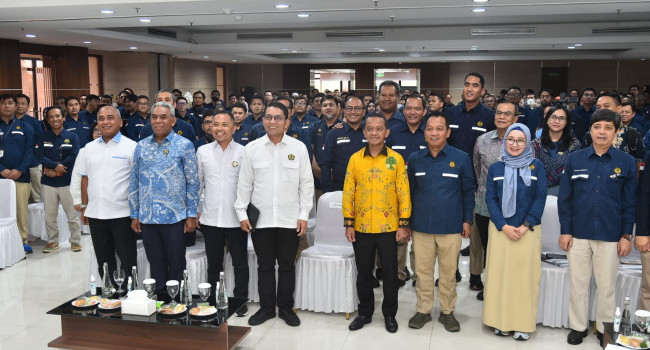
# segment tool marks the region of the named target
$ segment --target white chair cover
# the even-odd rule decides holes
[[[541,219],[542,239],[542,252],[548,252],[560,254],[567,254],[559,246],[558,242],[560,234],[560,225],[558,213],[557,196],[547,196],[544,211]]]
[[[0,201],[0,269],[10,266],[25,258],[25,254],[20,233],[18,229],[16,218],[17,213],[16,206],[16,189],[14,181],[7,179],[0,179],[0,193],[4,199]]]
[[[350,313],[356,310],[358,302],[356,287],[356,267],[352,245],[346,240],[341,207],[342,197],[342,192],[338,191],[324,194],[319,198],[316,222],[314,246],[303,251],[296,268],[296,282],[294,307],[319,312],[341,312]]]
[[[44,204],[42,203],[37,203],[29,204],[28,209],[28,229],[29,235],[48,242],[49,238],[46,230],[45,221]],[[67,217],[61,205],[60,204],[57,216],[57,224],[59,231],[59,244],[68,242],[71,235],[67,221]]]

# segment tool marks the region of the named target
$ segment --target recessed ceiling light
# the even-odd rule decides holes
[[[469,60],[464,61],[467,63],[468,63],[472,62]]]
[[[580,47],[583,45],[579,43],[572,45],[576,47]]]
[[[283,48],[280,50],[284,51],[288,51],[288,49],[287,48]]]
[[[641,61],[645,61],[647,59],[645,58],[641,58]]]
[[[300,51],[296,50],[293,50],[290,52],[294,53],[298,53]]]
[[[473,0],[473,2],[478,3],[485,3],[489,1],[487,0]]]
[[[237,62],[237,60],[235,59],[230,60],[233,62]]]
[[[208,59],[210,57],[208,56],[203,56],[204,59]]]
[[[103,14],[113,14],[116,12],[112,10],[101,10],[100,13]]]
[[[25,36],[28,38],[34,38],[37,36],[34,34],[26,34]]]
[[[474,8],[473,7],[472,12],[477,13],[481,13],[486,12],[486,9],[484,8]]]
[[[236,15],[233,17],[235,21],[241,21],[243,20],[243,16],[239,15]]]
[[[379,52],[384,52],[387,50],[383,49],[378,49]]]
[[[83,41],[83,44],[90,44],[93,42],[89,41]]]
[[[575,46],[568,46],[568,49],[575,49]]]
[[[135,46],[131,46],[130,49],[132,50],[136,50],[139,49]]]
[[[291,6],[287,4],[277,4],[276,3],[275,8],[282,9],[288,8]]]
[[[148,23],[152,21],[151,19],[147,18],[140,18],[139,21],[144,23]]]
[[[298,16],[297,17],[303,18],[307,18],[311,16],[307,13],[300,13],[296,15]]]

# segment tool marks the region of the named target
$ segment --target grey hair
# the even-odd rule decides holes
[[[174,117],[175,117],[175,109],[172,105],[167,102],[159,101],[161,102],[157,102],[151,106],[150,111],[151,114],[153,114],[154,109],[158,107],[163,107],[168,109],[171,116]]]
[[[161,89],[155,94],[154,101],[157,100],[158,97],[160,93],[166,92],[170,94],[171,95],[174,102],[176,102],[176,96],[170,91],[166,89]]]
[[[97,113],[103,109],[107,108],[113,110],[119,118],[120,114],[120,111],[116,108],[112,106],[108,105],[105,105],[101,107],[97,110]]]

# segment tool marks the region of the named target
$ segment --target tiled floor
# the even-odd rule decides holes
[[[503,338],[493,335],[493,331],[482,325],[481,318],[482,303],[475,298],[476,293],[468,289],[468,258],[461,257],[461,271],[464,280],[458,285],[458,300],[455,314],[461,324],[461,332],[449,334],[436,320],[440,309],[435,310],[434,321],[419,330],[408,329],[407,324],[415,309],[415,290],[409,283],[399,291],[399,309],[397,318],[400,328],[396,334],[389,334],[384,330],[383,319],[380,312],[376,313],[373,322],[359,331],[353,332],[348,331],[348,322],[343,314],[326,314],[303,311],[298,312],[302,322],[299,328],[291,328],[277,318],[254,328],[239,346],[239,350],[258,349],[290,350],[294,349],[325,350],[341,349],[350,350],[403,349],[413,350],[440,349],[492,349],[507,350],[524,349],[528,350],[541,349],[598,349],[598,343],[594,335],[589,335],[581,346],[571,346],[566,343],[567,330],[540,326],[528,342],[518,342],[509,337]],[[0,350],[48,350],[47,343],[60,335],[60,322],[58,317],[44,314],[50,309],[87,289],[85,279],[89,261],[88,250],[73,254],[68,244],[62,246],[59,252],[48,255],[41,253],[45,242],[39,241],[34,246],[34,254],[28,256],[26,260],[0,271]],[[229,322],[234,325],[247,325],[247,318],[232,318]],[[376,289],[378,311],[382,299],[380,289]],[[91,244],[89,236],[82,236],[82,245],[87,246]],[[249,315],[257,311],[259,305],[251,303]]]

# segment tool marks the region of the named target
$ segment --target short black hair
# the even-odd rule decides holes
[[[590,119],[590,128],[594,123],[602,121],[614,123],[615,128],[617,131],[620,127],[621,119],[619,114],[608,109],[599,109],[594,111]]]
[[[180,93],[178,94],[182,95],[182,91],[178,89],[173,89],[171,92],[173,96],[174,94],[175,93]]]
[[[520,96],[522,93],[521,87],[520,89],[518,86],[510,86],[512,87],[508,88],[508,91],[512,90],[516,90],[519,91]]]
[[[335,96],[331,95],[326,95],[322,98],[321,103],[321,104],[327,100],[333,100],[335,102],[336,106],[340,106],[340,101]]]
[[[595,89],[591,87],[588,87],[584,89],[580,95],[580,96],[584,96],[585,92],[590,91],[594,93],[594,95],[596,94],[596,90]],[[578,90],[576,89],[575,89],[573,90]]]
[[[479,78],[479,80],[481,88],[483,88],[485,84],[485,79],[483,75],[477,72],[470,72],[465,76],[464,81],[467,80],[467,77],[472,76]]]
[[[392,80],[384,80],[379,86],[378,91],[380,92],[383,87],[387,85],[393,86],[395,88],[396,94],[400,95],[399,94],[401,90],[400,85],[396,82]]]
[[[191,95],[193,96],[197,94],[200,94],[205,101],[205,93],[204,93],[200,90],[197,91],[196,91]]]
[[[75,96],[70,96],[65,99],[64,105],[67,106],[69,101],[76,100],[78,103],[79,101],[79,99]]]
[[[98,96],[94,94],[90,94],[86,95],[86,101],[89,102],[93,100],[99,101],[100,100],[99,96]]]
[[[149,101],[149,97],[146,95],[140,95],[136,97],[138,98],[136,99],[145,99]]]
[[[289,114],[288,108],[283,104],[277,101],[272,101],[268,104],[267,109],[273,107],[281,109],[285,117],[285,119],[288,119],[289,117],[288,112]]]
[[[435,111],[431,112],[427,118],[426,124],[433,117],[444,118],[445,125],[446,129],[449,129],[449,124],[448,119],[445,113],[441,111]]]
[[[540,89],[539,93],[540,97],[543,92],[548,92],[549,95],[553,96],[553,95],[550,89],[546,88],[541,88],[543,89]]]
[[[30,97],[22,93],[20,93],[15,95],[16,101],[19,98],[24,98],[26,99],[28,104],[30,104],[31,100]]]
[[[214,112],[213,115],[214,117],[224,114],[229,116],[230,119],[233,124],[235,123],[235,119],[233,115],[230,111],[224,110],[220,110],[222,111]]]
[[[107,98],[111,100],[112,101],[113,99],[111,95],[105,94],[101,96],[102,100],[103,98]]]
[[[324,96],[327,96],[323,93],[318,93],[311,98],[312,103],[316,98],[321,97],[319,98],[324,98]]]
[[[220,96],[221,93],[218,91],[220,90],[214,89],[211,91],[211,94],[215,92],[217,92]]]
[[[418,99],[421,101],[421,102],[423,109],[426,110],[427,106],[426,107],[427,103],[423,97],[418,94],[412,94],[407,96],[406,97],[406,102],[408,102],[408,99],[413,99],[411,98]]]
[[[248,108],[247,107],[244,103],[240,102],[236,102],[232,107],[231,110],[235,108],[240,108],[244,110],[244,113],[246,113],[248,112]]]
[[[254,95],[250,98],[251,104],[253,100],[257,99],[261,101],[263,103],[264,103],[264,99],[263,96],[259,95],[260,94],[256,94]]]
[[[515,115],[517,116],[519,115],[518,106],[518,105],[512,102],[508,101],[504,99],[500,99],[499,102],[498,100],[495,106],[495,109],[497,109],[499,105],[504,104],[509,104],[515,107]]]
[[[365,121],[366,121],[370,118],[379,118],[383,120],[385,124],[385,126],[388,130],[388,121],[384,115],[380,113],[375,112],[370,114],[369,114],[365,117]]]
[[[186,98],[182,96],[178,97],[175,101],[176,102],[178,102],[178,100],[182,100],[181,99],[185,101],[186,103],[188,102]]]
[[[598,99],[602,97],[608,97],[612,98],[617,106],[621,105],[621,100],[618,94],[610,93],[611,92],[606,92],[601,94],[596,98]]]
[[[138,98],[138,96],[134,94],[130,94],[126,96],[124,100],[126,101],[130,101],[136,103]]]

